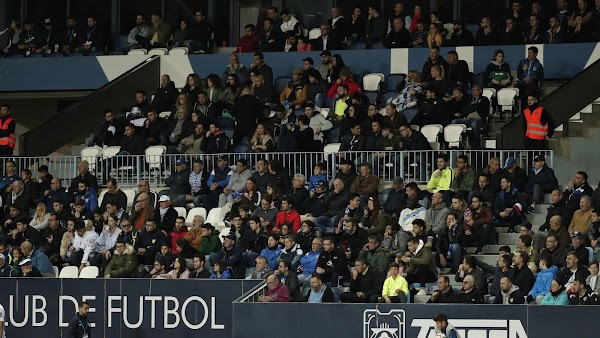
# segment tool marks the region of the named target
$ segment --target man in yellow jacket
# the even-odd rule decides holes
[[[444,201],[446,205],[451,205],[452,198],[455,194],[450,188],[451,183],[454,177],[454,170],[448,166],[448,161],[449,163],[448,155],[442,153],[438,155],[436,161],[438,169],[433,172],[431,177],[427,185],[427,192],[432,193],[441,192],[444,196]]]
[[[379,303],[407,303],[407,296],[409,291],[407,282],[405,278],[399,275],[399,271],[400,265],[397,263],[391,263],[389,269],[390,276],[385,280],[383,287],[382,293],[382,297],[377,298]]]

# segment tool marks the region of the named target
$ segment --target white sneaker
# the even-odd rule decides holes
[[[426,288],[421,288],[417,294],[415,295],[420,296],[426,296],[427,294],[426,290],[424,289]]]

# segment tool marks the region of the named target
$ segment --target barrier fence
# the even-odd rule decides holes
[[[28,169],[32,171],[33,177],[37,177],[38,166],[48,165],[50,174],[61,179],[63,187],[68,187],[72,179],[78,175],[78,161],[87,160],[90,164],[90,171],[98,177],[98,181],[102,186],[108,177],[115,177],[121,187],[135,188],[140,179],[148,180],[153,187],[163,187],[165,179],[174,172],[177,159],[184,157],[191,168],[194,160],[202,160],[209,174],[216,164],[216,159],[222,155],[229,159],[228,164],[234,168],[236,160],[246,159],[252,171],[258,160],[263,159],[268,161],[279,160],[291,178],[295,174],[302,174],[308,179],[312,175],[315,164],[324,163],[327,169],[326,175],[329,182],[334,178],[342,159],[349,159],[357,166],[364,162],[372,163],[374,174],[378,175],[382,182],[389,183],[398,175],[406,181],[414,181],[420,184],[426,184],[432,172],[437,169],[436,158],[441,152],[448,155],[451,167],[455,168],[457,156],[463,154],[468,157],[471,166],[477,170],[486,166],[492,157],[499,157],[502,167],[507,158],[511,157],[515,158],[519,166],[526,169],[533,165],[533,158],[538,154],[545,155],[548,166],[553,167],[553,151],[499,150],[437,150],[435,151],[415,151],[343,152],[327,153],[323,152],[307,153],[247,153],[175,155],[153,155],[127,156],[117,155],[110,157],[83,156],[43,157],[14,157],[1,159],[0,164],[10,159],[16,162],[17,170]]]
[[[92,337],[117,338],[148,337],[203,337],[226,338],[232,337],[232,302],[241,295],[255,287],[261,281],[253,280],[203,280],[199,279],[177,280],[132,279],[52,279],[0,278],[0,289],[4,290],[0,295],[0,302],[6,310],[4,319],[7,337],[70,337],[67,330],[69,320],[75,316],[78,302],[87,301],[90,305],[89,321],[92,328]]]

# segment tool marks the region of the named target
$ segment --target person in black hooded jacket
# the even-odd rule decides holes
[[[161,78],[161,83],[160,87],[156,89],[153,100],[151,106],[154,110],[155,109],[160,112],[165,111],[170,111],[175,104],[179,93],[169,75],[165,74]]]

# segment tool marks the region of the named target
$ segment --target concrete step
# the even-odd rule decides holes
[[[536,214],[529,214],[526,216],[528,221],[532,224],[534,229],[532,230],[537,230],[537,226],[538,227],[545,222],[547,213],[541,214]]]
[[[516,233],[499,233],[499,237],[498,244],[501,245],[515,245],[517,242],[519,238],[520,234]]]
[[[476,258],[480,261],[488,264],[494,266],[496,265],[498,256],[497,253],[495,254],[491,254],[475,255]]]

